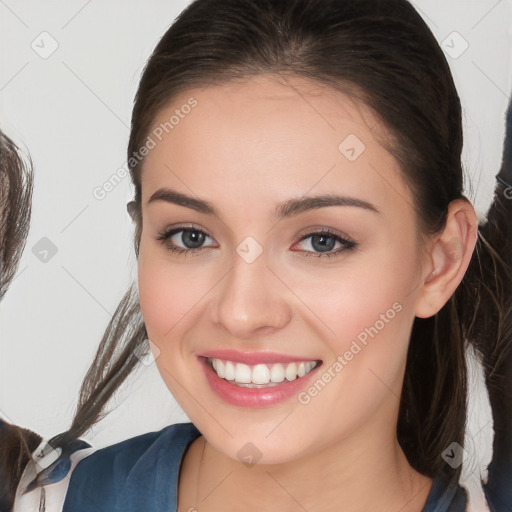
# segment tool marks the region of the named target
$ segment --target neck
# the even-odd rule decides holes
[[[305,510],[309,512],[341,511],[345,512],[380,511],[421,512],[433,481],[412,469],[398,443],[393,429],[383,435],[382,424],[369,424],[325,450],[304,456],[292,461],[276,464],[248,466],[237,460],[230,459],[200,437],[194,444],[188,464],[183,465],[183,481],[189,480],[188,492],[180,483],[180,510],[190,510],[190,503],[194,503],[194,508],[201,511],[222,510],[226,512],[238,510],[278,510],[282,512]]]

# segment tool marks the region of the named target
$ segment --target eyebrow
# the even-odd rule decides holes
[[[368,202],[357,198],[342,195],[330,194],[325,194],[321,195],[308,196],[295,199],[290,199],[278,205],[275,210],[275,216],[279,219],[288,218],[306,212],[326,207],[337,206],[348,206],[361,208],[376,213],[380,214],[380,212],[375,206]],[[163,201],[189,208],[201,213],[220,217],[218,212],[212,204],[207,201],[189,196],[169,188],[161,188],[152,194],[147,203],[147,204],[158,201]]]

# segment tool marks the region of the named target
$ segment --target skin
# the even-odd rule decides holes
[[[193,95],[199,104],[147,154],[142,170],[142,229],[139,260],[139,291],[141,308],[162,379],[202,435],[185,453],[179,480],[179,510],[220,510],[339,511],[342,503],[344,511],[421,511],[430,490],[431,480],[411,469],[396,439],[396,424],[410,331],[415,316],[431,317],[444,305],[462,279],[475,244],[477,219],[471,204],[462,200],[451,202],[446,229],[434,237],[420,236],[411,193],[402,177],[398,163],[381,143],[389,135],[370,109],[345,95],[305,79],[263,75],[226,85],[186,91],[158,114],[154,127],[165,121]],[[243,351],[273,351],[321,361],[327,367],[348,350],[356,336],[374,323],[397,302],[402,310],[305,406],[294,397],[275,406],[257,409],[240,408],[224,402],[209,388],[197,361],[197,354],[212,349],[228,348]],[[353,206],[328,206],[277,221],[273,214],[277,204],[289,199],[334,192],[370,202],[380,213]],[[207,233],[203,249],[186,255],[175,254],[155,238],[164,230],[186,224]],[[325,226],[356,242],[356,249],[345,249],[332,258],[319,257],[308,236]],[[153,193],[164,186],[209,202],[219,211],[217,217],[163,201],[147,202]],[[239,256],[235,248],[249,235],[263,247],[263,253],[250,265]],[[337,147],[349,134],[355,134],[367,147],[355,161],[348,160]],[[257,464],[247,468],[236,456],[239,450],[250,441],[262,454]],[[180,233],[171,240],[185,248]]]

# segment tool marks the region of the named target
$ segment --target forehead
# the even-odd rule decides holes
[[[397,162],[384,146],[390,139],[383,124],[369,107],[347,95],[322,84],[298,77],[282,79],[274,76],[258,76],[242,81],[188,90],[173,99],[156,117],[150,133],[154,146],[145,158],[142,175],[143,201],[159,186],[174,186],[183,189],[184,184],[198,195],[233,194],[250,198],[269,197],[279,201],[294,195],[302,195],[313,189],[319,193],[331,192],[342,187],[342,191],[376,196],[390,195],[393,188],[398,197],[409,196]]]

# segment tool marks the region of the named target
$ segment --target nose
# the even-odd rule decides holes
[[[269,267],[264,252],[255,261],[248,263],[236,254],[234,258],[233,266],[226,276],[219,285],[217,298],[214,306],[213,317],[214,323],[229,332],[231,336],[241,339],[249,339],[256,336],[267,335],[286,326],[292,318],[292,310],[288,290],[283,283]]]

